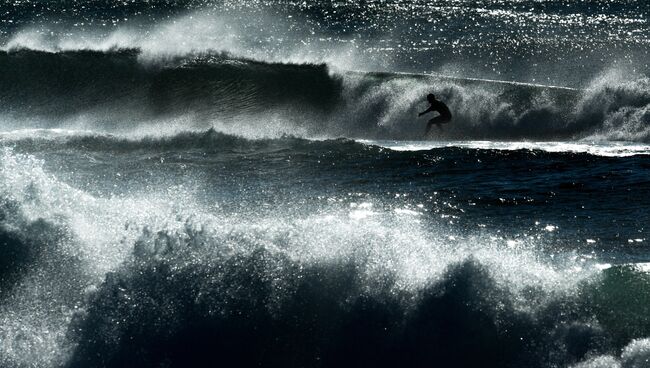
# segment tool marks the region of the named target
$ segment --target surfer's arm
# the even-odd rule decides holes
[[[426,110],[418,114],[418,117],[423,115],[427,113],[432,111],[432,108],[431,107]]]

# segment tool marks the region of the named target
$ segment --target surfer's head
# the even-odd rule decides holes
[[[433,94],[428,94],[427,96],[427,100],[430,102],[432,102],[436,100],[435,95]]]

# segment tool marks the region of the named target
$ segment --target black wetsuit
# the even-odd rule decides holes
[[[430,112],[435,111],[439,113],[441,115],[431,120],[432,120],[440,118],[441,121],[444,120],[444,122],[448,122],[453,118],[449,109],[445,104],[440,101],[436,101],[438,100],[432,102],[430,108],[425,112]]]
[[[450,122],[452,118],[452,115],[449,109],[442,101],[434,100],[431,105],[426,111],[421,114],[423,114],[434,111],[438,112],[440,115],[428,121],[426,130],[425,135],[429,132],[431,128],[434,124],[441,128],[439,124],[442,124]]]

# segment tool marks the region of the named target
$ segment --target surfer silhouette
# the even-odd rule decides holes
[[[451,113],[447,105],[440,101],[436,99],[435,94],[428,94],[427,99],[430,104],[429,108],[423,112],[419,113],[418,117],[419,117],[429,112],[438,112],[439,116],[434,117],[428,121],[425,133],[425,137],[428,134],[431,128],[434,124],[440,129],[442,129],[441,124],[447,123],[451,121],[452,117]]]

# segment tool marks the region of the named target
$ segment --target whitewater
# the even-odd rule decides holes
[[[433,1],[295,2],[275,1],[74,1],[66,2],[14,1],[0,4],[0,272],[0,367],[17,367],[366,366],[650,368],[650,86],[648,4],[642,1]],[[424,139],[426,94],[434,93],[452,109],[453,121]]]

